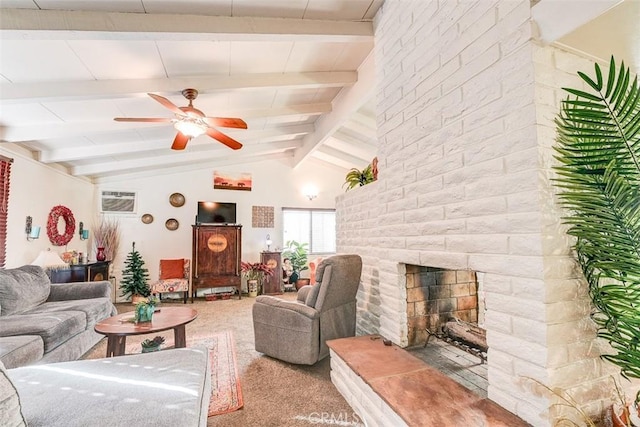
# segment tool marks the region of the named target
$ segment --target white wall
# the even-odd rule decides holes
[[[88,251],[88,241],[80,241],[78,234],[78,223],[90,224],[94,213],[94,185],[86,180],[70,176],[63,172],[40,163],[23,154],[0,148],[0,154],[14,159],[11,175],[6,247],[7,251],[6,268],[12,268],[31,263],[37,256],[40,251],[49,248],[59,253],[69,250]],[[76,234],[66,247],[54,247],[47,237],[46,226],[49,212],[56,205],[66,206],[73,212],[76,223]],[[32,216],[34,226],[41,226],[40,238],[32,241],[26,241],[25,228],[25,220],[28,215]]]
[[[282,207],[319,208],[335,208],[335,197],[342,194],[345,170],[311,159],[294,169],[288,160],[271,160],[253,163],[238,167],[211,168],[144,178],[130,179],[95,185],[84,179],[73,177],[60,170],[42,164],[30,158],[29,153],[0,148],[0,154],[13,158],[7,231],[7,269],[31,263],[41,250],[49,248],[60,253],[66,250],[77,250],[88,254],[91,260],[95,260],[95,249],[92,236],[88,241],[80,241],[77,232],[78,222],[82,221],[89,230],[99,217],[99,195],[101,190],[128,190],[137,192],[137,212],[133,215],[109,215],[119,220],[122,232],[120,253],[113,262],[114,272],[119,283],[124,261],[134,241],[143,258],[151,279],[158,278],[158,261],[163,258],[191,258],[191,235],[199,201],[237,202],[237,222],[243,225],[242,236],[242,260],[253,262],[259,261],[261,251],[266,250],[266,235],[270,234],[273,251],[282,247]],[[71,209],[76,220],[76,234],[67,247],[54,247],[46,236],[46,223],[50,209],[59,203]],[[250,172],[253,179],[253,191],[213,190],[213,172],[215,168],[228,173]],[[252,228],[252,206],[274,206],[275,223],[273,228]],[[41,226],[40,239],[28,242],[24,232],[26,215],[32,216],[34,226]],[[175,192],[182,193],[186,199],[185,205],[177,208],[170,205],[169,196]],[[318,197],[311,201],[303,195],[303,189],[311,184],[319,189]],[[170,218],[178,219],[180,226],[174,232],[165,228],[165,221]],[[145,212],[154,215],[153,224],[143,224],[140,218]]]
[[[343,192],[342,186],[346,172],[312,160],[307,161],[295,170],[286,161],[269,160],[237,167],[211,168],[184,173],[177,173],[99,185],[96,191],[109,190],[121,190],[136,191],[138,195],[137,211],[135,215],[111,215],[119,219],[122,230],[122,243],[120,253],[115,262],[115,270],[119,273],[134,240],[152,279],[158,277],[158,260],[165,258],[191,258],[192,227],[197,211],[197,201],[233,202],[237,204],[237,222],[242,224],[242,260],[252,262],[260,261],[260,251],[266,250],[266,235],[270,234],[273,243],[271,250],[282,248],[282,219],[281,208],[286,207],[317,208],[335,208],[335,197]],[[252,174],[252,191],[241,191],[213,189],[213,173],[216,169],[231,173],[247,172]],[[252,228],[252,206],[274,206],[275,228]],[[319,196],[311,202],[302,193],[303,188],[311,183],[319,189]],[[169,196],[175,192],[184,194],[186,201],[185,205],[177,208],[170,205]],[[166,230],[165,221],[170,218],[176,218],[180,225],[176,231]],[[142,223],[140,217],[147,213],[153,215],[154,221],[150,224]]]

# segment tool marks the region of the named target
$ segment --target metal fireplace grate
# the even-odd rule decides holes
[[[484,330],[477,325],[457,319],[446,322],[441,328],[441,331],[436,332],[426,329],[428,335],[424,347],[428,344],[430,338],[434,336],[481,359],[481,363],[485,363],[487,359],[487,353],[488,347],[486,341],[486,334]]]

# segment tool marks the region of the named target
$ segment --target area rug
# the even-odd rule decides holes
[[[231,331],[224,331],[207,337],[187,338],[188,347],[201,346],[209,347],[209,360],[211,364],[211,371],[212,393],[208,413],[209,417],[235,411],[243,407],[243,399],[236,359],[235,342]],[[140,344],[129,344],[126,350],[126,354],[137,353],[141,351]],[[173,348],[173,337],[168,337],[165,348]]]
[[[200,342],[196,341],[196,345],[201,344],[207,346],[210,350],[210,358],[212,377],[212,396],[210,402],[208,415],[209,417],[234,411],[243,407],[243,399],[236,359],[235,342],[231,331],[226,331],[204,339]]]

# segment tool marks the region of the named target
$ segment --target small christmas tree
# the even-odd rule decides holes
[[[135,241],[132,245],[132,250],[127,256],[122,274],[122,279],[119,286],[122,292],[122,296],[128,298],[129,296],[138,295],[145,297],[149,296],[151,292],[147,282],[149,277],[148,271],[144,266],[144,261],[139,252],[135,248]]]

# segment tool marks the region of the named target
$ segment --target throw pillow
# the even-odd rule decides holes
[[[184,259],[177,259],[173,260],[160,260],[160,269],[161,273],[160,280],[184,278]]]
[[[0,302],[1,308],[0,315],[5,316],[22,313],[31,309],[45,302],[49,296],[51,284],[48,276],[41,267],[33,265],[26,265],[19,268],[0,270]]]
[[[21,411],[20,401],[19,396],[15,387],[9,378],[6,369],[0,360],[0,425],[4,426],[19,427],[26,426],[26,422]]]

